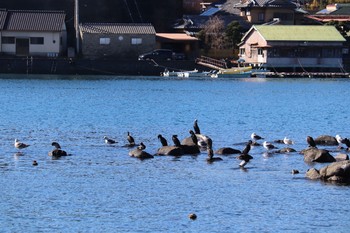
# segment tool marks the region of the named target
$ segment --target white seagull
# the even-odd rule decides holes
[[[344,143],[344,139],[339,135],[336,135],[335,137],[339,145],[343,143]]]
[[[251,139],[255,141],[258,140],[263,139],[265,139],[255,133],[252,133],[251,135]]]
[[[283,143],[287,145],[290,145],[295,144],[293,143],[295,142],[290,139],[286,137],[284,137],[283,142]]]
[[[106,144],[113,144],[117,143],[115,140],[111,139],[106,136],[104,136],[104,140]]]
[[[263,142],[263,147],[267,150],[269,150],[277,148],[278,147],[276,147],[272,144],[266,141]]]
[[[17,139],[15,139],[15,143],[14,144],[15,148],[20,149],[26,148],[27,147],[31,145],[29,145],[21,142]]]

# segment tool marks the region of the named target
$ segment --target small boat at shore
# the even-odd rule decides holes
[[[217,73],[217,75],[212,78],[246,78],[251,77],[252,71],[252,67],[250,66],[246,66],[248,67],[234,67],[226,69],[220,69]]]
[[[235,62],[227,61],[223,60],[219,60],[203,56],[200,56],[202,57],[196,59],[196,63],[213,69],[217,70],[216,74],[211,75],[211,77],[216,78],[246,78],[251,77],[251,75],[253,68],[251,65],[245,64],[244,60],[243,59],[239,59]]]
[[[165,71],[161,73],[161,76],[166,77],[172,77],[187,78],[191,78],[195,77],[200,78],[211,77],[217,73],[217,71],[215,70],[199,72],[197,69],[186,71],[173,71],[171,72],[167,69],[165,69]]]
[[[218,74],[228,75],[241,74],[250,74],[252,71],[252,67],[250,66],[247,66],[243,67],[235,67],[224,69],[220,69],[218,72]]]

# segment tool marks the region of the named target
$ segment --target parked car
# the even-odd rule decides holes
[[[185,54],[183,53],[173,53],[173,59],[176,60],[184,60],[185,58]]]
[[[185,59],[185,55],[182,53],[176,53],[169,49],[157,49],[150,52],[139,55],[139,60],[181,60]]]
[[[150,52],[139,55],[139,60],[172,60],[173,58],[173,51],[168,49],[157,49]]]

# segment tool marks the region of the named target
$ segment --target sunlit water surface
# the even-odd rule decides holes
[[[141,161],[128,155],[130,149],[125,147],[127,131],[131,132],[137,142],[145,142],[147,152],[154,154],[160,146],[157,135],[162,134],[171,145],[171,135],[176,134],[182,139],[189,136],[188,130],[192,129],[193,121],[197,119],[202,132],[213,139],[214,148],[231,147],[241,150],[253,131],[270,141],[289,137],[295,141],[293,148],[299,151],[307,147],[305,139],[308,134],[315,137],[323,134],[349,136],[349,115],[350,81],[346,79],[250,79],[211,80],[165,79],[155,77],[95,77],[9,76],[3,75],[0,80],[1,115],[0,120],[0,226],[1,232],[311,232],[347,232],[350,228],[349,203],[350,187],[307,180],[304,173],[312,166],[320,168],[322,164],[306,164],[299,153],[267,155],[262,147],[254,147],[250,154],[254,157],[244,170],[238,167],[239,162],[234,155],[222,156],[223,161],[207,164],[205,151],[196,156],[158,156],[153,159]],[[55,160],[48,156],[52,141],[58,141],[71,156]],[[15,137],[31,145],[19,155],[13,145]],[[103,139],[105,135],[119,141],[115,146],[105,145]],[[194,222],[187,217],[191,213],[196,213],[198,217]],[[291,175],[291,169],[298,169],[301,174]],[[38,161],[38,166],[31,165],[33,160]]]

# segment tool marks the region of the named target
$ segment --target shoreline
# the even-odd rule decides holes
[[[51,57],[47,58],[37,57],[33,58],[29,57],[4,57],[0,59],[0,74],[3,75],[7,74],[30,75],[87,75],[118,76],[161,76],[165,69],[172,71],[188,71],[196,69],[200,72],[211,71],[208,67],[198,64],[193,60],[189,60],[153,61],[141,61],[134,59],[86,59],[73,59],[61,57]],[[258,77],[277,78],[350,78],[350,73],[346,72],[293,72],[265,71],[261,72],[257,71],[251,74],[252,78]]]
[[[36,74],[59,75],[114,75],[133,76],[137,75],[144,76],[159,76],[166,68],[170,70],[179,71],[197,69],[201,71],[205,71],[209,69],[203,66],[197,65],[194,60],[177,60],[156,62],[152,61],[144,61],[125,59],[79,59],[59,58],[61,57],[53,58],[32,58],[23,57],[19,58],[0,58],[0,74]]]

